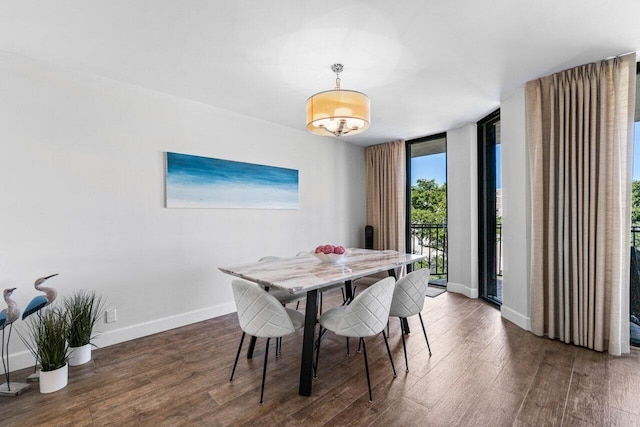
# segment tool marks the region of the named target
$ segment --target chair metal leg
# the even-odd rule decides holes
[[[255,344],[257,340],[257,338],[253,336],[251,336],[247,352],[247,359],[251,359],[253,357],[253,353],[255,348]]]
[[[320,326],[317,344],[316,353],[316,358],[314,366],[314,371],[313,378],[317,380],[317,373],[319,357],[320,346],[322,335],[322,326]]]
[[[403,350],[405,362],[406,372],[409,372],[407,354],[405,339],[404,324],[400,318],[401,335],[402,339]]]
[[[397,372],[396,374],[395,366],[393,360],[388,343],[387,337],[385,335],[383,329],[382,333],[389,358],[392,368],[394,376],[394,378],[397,377]]]
[[[350,350],[349,341],[349,337],[346,338],[347,355],[348,356],[350,356]]]
[[[265,381],[267,366],[268,357],[268,353],[270,338],[267,338],[266,348],[265,351],[265,355],[263,371],[262,381],[261,390],[260,403],[262,406],[263,402],[263,398],[264,392]]]
[[[427,336],[421,313],[418,313],[419,317],[422,327],[425,339],[428,347],[429,355],[431,356],[432,354]]]
[[[372,394],[369,371],[368,364],[366,349],[366,345],[364,339],[365,338],[360,338],[360,342],[362,345],[364,357],[365,367],[367,379],[369,395],[369,402],[373,402],[372,395]]]
[[[242,347],[243,343],[246,333],[243,331],[238,349],[234,364],[232,370],[231,376],[229,381],[232,382],[234,374]]]

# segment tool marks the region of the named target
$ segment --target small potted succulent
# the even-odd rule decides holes
[[[22,340],[41,366],[39,380],[41,393],[51,393],[65,387],[68,381],[68,345],[67,341],[69,325],[67,321],[66,313],[58,307],[52,307],[43,311],[39,319],[34,316],[29,319],[26,337],[21,334]]]
[[[105,303],[101,296],[98,296],[95,291],[79,290],[69,297],[65,297],[64,304],[67,320],[69,324],[67,339],[71,350],[70,353],[69,366],[77,366],[91,361],[91,349],[94,344],[90,341],[94,338],[93,329],[98,320],[105,315]]]

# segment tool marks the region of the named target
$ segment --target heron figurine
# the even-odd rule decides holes
[[[12,328],[13,323],[20,317],[20,311],[16,302],[10,298],[16,288],[4,289],[3,296],[8,307],[0,312],[0,329],[2,329],[2,343],[1,354],[5,377],[6,382],[0,386],[0,396],[15,396],[19,394],[30,387],[27,383],[12,383],[10,380],[9,353],[9,346]],[[7,326],[9,326],[9,330],[5,348],[5,331]]]
[[[35,297],[29,302],[22,315],[22,321],[32,314],[37,313],[40,319],[41,317],[41,310],[45,307],[53,303],[57,296],[57,291],[53,288],[41,286],[45,282],[52,277],[59,275],[58,273],[47,276],[38,278],[34,284],[35,289],[45,293],[45,295],[39,295]],[[39,377],[37,370],[37,360],[34,369],[34,373],[27,378],[28,382],[38,381]]]
[[[40,310],[49,305],[55,300],[57,296],[57,292],[55,289],[48,287],[43,287],[42,284],[47,280],[52,277],[59,275],[57,273],[49,276],[39,278],[35,281],[34,285],[35,289],[45,293],[45,295],[39,295],[33,298],[29,303],[25,309],[22,316],[22,320],[24,320],[29,316],[34,313],[38,312],[39,314]]]

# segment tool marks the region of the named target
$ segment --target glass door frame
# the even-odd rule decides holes
[[[634,268],[638,269],[638,265],[634,265],[633,254],[631,257],[630,265],[629,296],[629,312],[630,316],[633,315],[632,308],[634,303],[633,298],[634,298],[633,287],[634,273],[637,274],[638,272],[633,270]],[[632,347],[636,348],[640,348],[640,340],[633,340],[632,329],[631,323],[634,322],[630,320],[629,340]],[[635,229],[633,224],[630,220],[631,228],[631,236],[630,249],[636,247],[634,246],[635,234]],[[640,62],[636,62],[636,88],[640,83]],[[635,147],[635,133],[639,122],[640,124],[640,118],[636,113],[634,116],[634,149]],[[637,90],[636,95],[636,104],[640,103],[640,94]],[[633,163],[633,169],[640,168],[640,165]],[[632,209],[633,207],[633,188],[631,197],[632,201]],[[636,105],[635,113],[638,110],[638,106]],[[632,255],[635,251],[631,251]],[[637,275],[635,280],[638,280]],[[632,179],[632,186],[633,184],[633,177]],[[634,156],[635,158],[635,151]]]
[[[496,148],[497,138],[495,124],[500,121],[500,110],[499,108],[477,122],[477,154],[478,176],[478,251],[479,297],[499,306],[503,303],[495,296],[490,294],[490,289],[494,289],[497,296],[496,247]]]
[[[412,157],[411,149],[412,145],[429,141],[444,139],[445,147],[445,159],[447,154],[447,136],[446,132],[436,134],[404,141],[405,142],[405,151],[406,159],[405,163],[406,171],[405,179],[406,183],[405,208],[405,245],[406,253],[411,253],[412,249],[411,240],[411,191],[411,161]],[[447,219],[448,217],[448,208],[449,204],[448,195],[448,186],[446,193],[447,213]],[[445,160],[445,175],[446,177],[447,165]],[[444,257],[448,257],[448,250]],[[447,265],[447,278],[448,276],[448,263]]]

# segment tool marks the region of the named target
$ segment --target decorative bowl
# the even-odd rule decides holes
[[[342,260],[346,254],[338,254],[332,253],[328,254],[320,253],[313,253],[311,254],[323,263],[338,263],[342,261]]]

